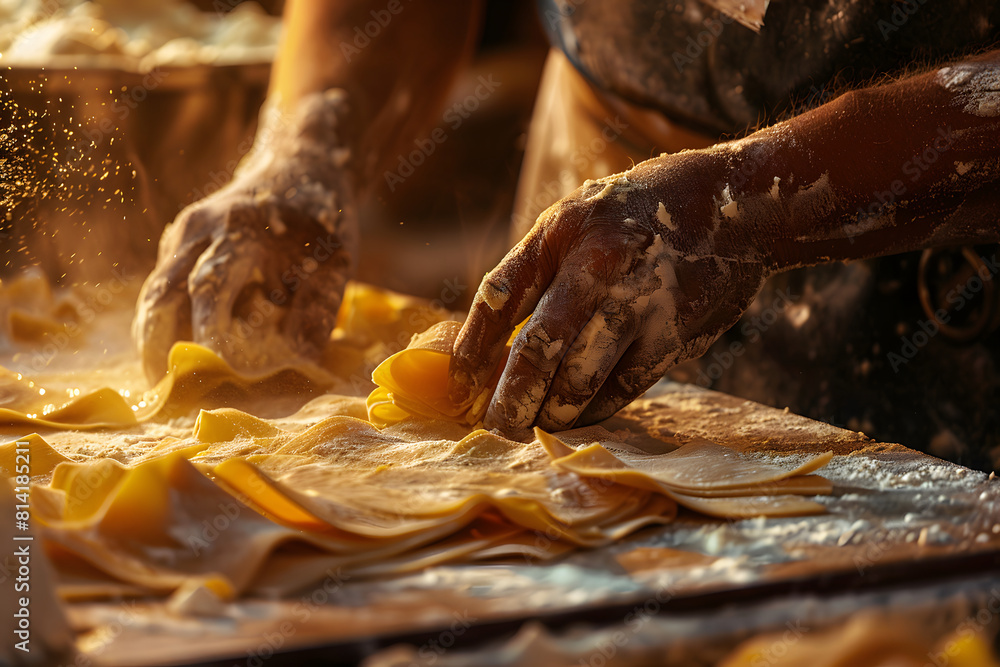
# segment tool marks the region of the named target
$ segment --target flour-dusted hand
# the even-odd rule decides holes
[[[176,341],[191,340],[216,351],[240,368],[267,366],[299,357],[316,358],[321,354],[333,328],[346,282],[354,272],[358,230],[349,177],[344,167],[349,155],[338,135],[338,121],[346,106],[342,92],[334,91],[304,97],[292,115],[265,112],[253,152],[245,159],[230,185],[183,210],[161,237],[157,265],[142,287],[132,332],[143,358],[147,376],[154,381],[165,373],[168,351]]]
[[[703,353],[745,310],[769,274],[761,242],[731,197],[726,175],[731,173],[731,160],[719,151],[681,153],[644,162],[627,172],[587,183],[543,213],[529,233],[481,283],[465,325],[455,345],[451,371],[451,396],[457,400],[482,391],[498,362],[513,327],[530,316],[515,341],[485,420],[485,425],[519,437],[533,424],[550,431],[606,419],[656,382],[673,365]]]

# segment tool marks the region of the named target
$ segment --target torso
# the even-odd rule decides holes
[[[864,85],[880,76],[967,53],[984,50],[1000,41],[1000,3],[966,0],[947,2],[928,0],[783,0],[770,3],[759,34],[699,1],[629,0],[539,0],[541,19],[553,44],[564,51],[577,68],[595,84],[632,102],[662,111],[671,119],[715,135],[741,132],[779,117],[803,105],[816,105],[840,88]]]

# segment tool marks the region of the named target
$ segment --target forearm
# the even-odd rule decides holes
[[[291,111],[302,98],[313,93],[338,88],[347,92],[346,117],[340,119],[340,131],[350,152],[350,166],[361,186],[433,121],[454,78],[471,53],[478,21],[479,4],[468,0],[359,0],[343,2],[332,0],[289,0],[285,12],[285,35],[272,77],[271,94],[281,111]]]
[[[716,149],[727,166],[731,197],[761,241],[763,255],[774,270],[833,260],[845,260],[896,253],[936,245],[1000,241],[1000,51],[983,56],[891,83],[847,93],[824,106]]]

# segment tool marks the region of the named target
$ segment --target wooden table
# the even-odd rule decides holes
[[[805,518],[719,521],[684,513],[671,525],[643,531],[610,547],[578,552],[556,562],[443,566],[392,580],[358,581],[332,574],[324,585],[288,600],[245,600],[231,605],[224,617],[198,619],[171,617],[155,602],[79,604],[70,608],[70,618],[79,628],[103,620],[117,631],[90,647],[97,665],[153,664],[239,664],[298,665],[310,660],[349,664],[376,650],[404,641],[432,653],[509,637],[531,619],[557,635],[584,624],[607,628],[620,627],[641,608],[655,623],[657,640],[717,658],[742,637],[805,618],[814,626],[865,608],[925,609],[927,619],[940,619],[939,601],[973,611],[983,594],[1000,586],[1000,484],[985,475],[894,444],[877,443],[862,435],[738,398],[685,385],[664,383],[602,425],[629,443],[651,451],[665,451],[695,436],[710,439],[762,460],[833,450],[834,460],[818,472],[835,483],[833,496],[819,498],[829,513]]]

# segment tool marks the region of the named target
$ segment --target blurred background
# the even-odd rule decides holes
[[[0,278],[34,267],[60,285],[100,281],[115,271],[143,275],[154,265],[159,232],[185,206],[222,187],[252,143],[280,31],[281,1],[245,2],[238,0],[157,1],[143,0],[24,0],[0,6],[4,26],[0,35],[0,168],[4,185],[0,205]],[[454,116],[441,115],[447,138],[411,176],[392,188],[381,181],[369,206],[362,212],[364,232],[360,279],[411,294],[438,299],[445,281],[462,283],[461,306],[467,305],[480,278],[506,251],[511,207],[533,101],[547,47],[531,2],[489,2],[480,45],[471,68],[455,86],[449,108],[466,100],[484,74],[502,83],[454,128]]]

